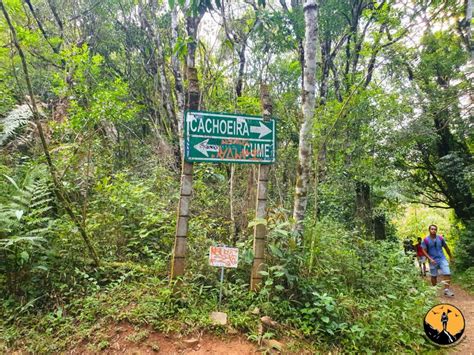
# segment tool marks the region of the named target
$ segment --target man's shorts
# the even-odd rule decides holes
[[[426,256],[418,256],[418,261],[420,264],[424,264],[426,261]]]
[[[438,276],[438,269],[440,269],[442,275],[449,276],[450,274],[450,270],[448,261],[446,259],[442,259],[440,260],[436,260],[437,264],[434,264],[430,262],[430,274],[435,277]]]

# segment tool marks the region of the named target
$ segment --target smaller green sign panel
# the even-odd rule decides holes
[[[276,156],[276,128],[274,119],[264,121],[262,117],[222,113],[216,113],[201,111],[186,111],[185,116],[185,161],[191,162],[249,163],[269,164],[275,162]]]

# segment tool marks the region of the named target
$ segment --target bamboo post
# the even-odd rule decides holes
[[[180,196],[178,208],[176,228],[175,239],[170,276],[171,279],[184,275],[185,267],[188,229],[190,214],[190,208],[192,189],[193,163],[191,163],[184,161],[184,150],[183,153],[183,159],[180,190]],[[188,97],[188,107],[192,110],[197,110],[199,107],[199,84],[197,74],[197,70],[193,67],[188,67],[187,74],[189,82]]]
[[[260,286],[262,280],[262,276],[260,273],[264,268],[264,259],[266,244],[266,234],[267,232],[265,224],[258,224],[254,226],[254,241],[253,248],[254,258],[251,277],[250,288],[252,290],[257,290]],[[256,220],[259,221],[266,218],[267,192],[267,187],[270,165],[268,164],[259,164],[258,171],[256,207]],[[262,104],[263,118],[265,121],[270,119],[272,114],[272,106],[270,98],[268,85],[261,83],[261,100]]]
[[[185,261],[187,246],[187,241],[189,218],[189,209],[191,200],[192,186],[193,163],[183,162],[182,167],[180,198],[178,208],[177,220],[172,264],[171,269],[171,279],[184,275],[185,267]]]

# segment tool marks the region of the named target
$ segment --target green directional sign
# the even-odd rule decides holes
[[[256,163],[262,164],[275,162],[276,152],[276,128],[274,119],[264,121],[262,117],[234,114],[204,112],[206,111],[187,111],[185,115],[185,159],[189,162]]]

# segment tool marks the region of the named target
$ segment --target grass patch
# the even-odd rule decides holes
[[[473,295],[474,295],[474,267],[471,267],[466,270],[462,272],[454,272],[453,275],[453,281],[459,285],[468,292]]]

